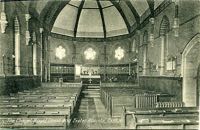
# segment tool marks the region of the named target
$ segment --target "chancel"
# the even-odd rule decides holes
[[[16,0],[0,0],[0,112],[0,129],[43,129],[47,130],[52,129],[199,129],[200,67],[200,0]]]

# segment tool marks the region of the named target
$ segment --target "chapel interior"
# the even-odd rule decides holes
[[[107,129],[199,129],[200,69],[200,0],[0,0],[0,129]]]

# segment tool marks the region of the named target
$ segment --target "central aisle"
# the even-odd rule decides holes
[[[111,118],[109,114],[107,112],[99,97],[83,97],[81,100],[80,106],[78,112],[75,114],[74,119],[72,122],[71,128],[78,129],[118,129],[122,126],[121,125],[120,119],[116,118]]]

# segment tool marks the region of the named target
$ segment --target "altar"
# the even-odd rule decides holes
[[[81,75],[80,78],[83,79],[100,79],[100,75]]]
[[[100,82],[100,75],[80,75],[80,77],[83,83],[90,84],[99,84]]]

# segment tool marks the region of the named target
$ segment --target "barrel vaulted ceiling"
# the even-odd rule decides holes
[[[157,8],[164,0],[39,0],[35,1],[32,1],[30,5],[34,10],[37,14],[40,19],[46,25],[43,25],[53,33],[64,35],[72,37],[103,38],[107,38],[112,37],[129,34],[135,30],[145,19],[153,14],[153,10]]]

